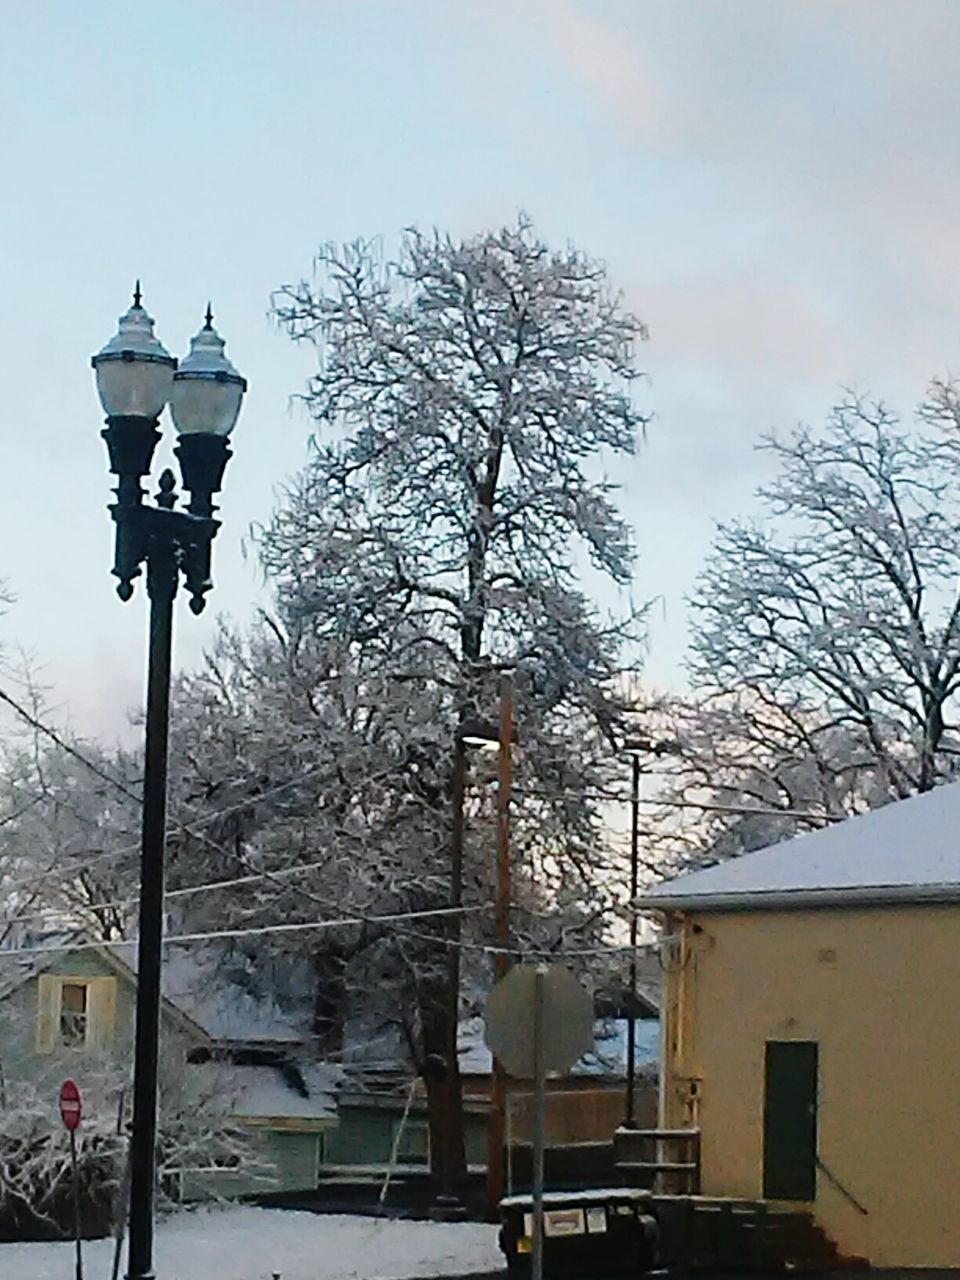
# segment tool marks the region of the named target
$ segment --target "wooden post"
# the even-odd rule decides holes
[[[512,785],[512,745],[514,733],[513,698],[513,682],[509,672],[501,675],[498,762],[496,885],[495,906],[495,935],[494,978],[498,982],[509,969],[511,879],[509,809]],[[503,1159],[506,1106],[506,1077],[501,1063],[494,1057],[493,1064],[488,1132],[487,1177],[487,1215],[489,1220],[496,1221],[499,1215],[499,1205],[503,1195]]]

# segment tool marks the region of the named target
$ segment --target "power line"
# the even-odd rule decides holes
[[[405,920],[441,917],[488,911],[489,905],[481,905],[439,908],[413,912],[386,913],[381,915],[365,916],[361,915],[331,919],[245,927],[237,929],[218,930],[168,936],[163,939],[163,946],[270,934],[332,929],[342,927],[369,924],[388,924]],[[122,938],[104,942],[80,942],[0,949],[0,958],[40,954],[60,954],[68,952],[135,945],[136,939]]]
[[[206,840],[225,857],[233,858],[235,854],[209,838],[198,834],[197,828],[211,824],[240,810],[251,807],[283,791],[310,779],[326,769],[324,765],[277,784],[256,795],[194,819],[189,824],[173,821],[172,827],[183,834]],[[87,857],[82,854],[76,855],[69,865],[51,868],[45,873],[7,882],[2,885],[5,891],[31,886],[45,881],[53,874],[66,875],[85,870],[89,866],[121,858],[140,851],[141,845],[138,841],[122,848]]]
[[[63,739],[58,732],[33,715],[6,691],[0,687],[0,700],[8,705],[30,726],[47,737],[59,748],[101,779],[114,787],[137,804],[141,804],[141,798],[123,783],[104,770],[75,747]]]
[[[242,876],[212,881],[165,891],[163,900],[186,898],[200,893],[240,887],[267,879],[272,880],[298,875],[325,868],[329,865],[327,860],[281,868],[276,870],[255,872]],[[0,917],[0,926],[53,916],[64,916],[64,908],[50,906],[35,912],[23,913],[8,917]],[[109,901],[85,903],[81,905],[90,910],[111,910],[138,905],[139,896]],[[402,889],[408,886],[402,884],[394,887]],[[411,882],[421,886],[424,881]]]
[[[842,821],[850,816],[774,807],[726,805],[721,803],[646,797],[611,791],[590,792],[573,789],[548,789],[515,785],[514,794],[560,800],[570,797],[583,799],[712,812],[741,816],[789,817],[826,823]],[[94,762],[84,753],[68,742],[55,730],[30,712],[6,691],[0,687],[0,700],[7,704],[28,724],[96,776],[113,787],[139,807],[143,798]],[[315,777],[330,766],[323,765],[270,787],[265,791],[187,823],[176,819],[170,826],[184,834],[198,838],[197,827],[207,825],[242,809],[250,807],[297,784]],[[81,870],[95,862],[121,857],[139,850],[139,843],[84,859]],[[49,871],[41,876],[8,884],[8,889],[39,883],[50,875]],[[232,855],[204,833],[198,836],[226,856]],[[21,815],[22,811],[7,818],[12,820]],[[286,748],[275,754],[285,754]]]
[[[842,822],[852,815],[836,814],[771,807],[725,805],[717,803],[649,797],[637,797],[636,802],[642,805],[671,808],[687,808],[702,811],[744,816],[765,816],[788,817],[825,822]],[[565,797],[632,804],[635,798],[628,793],[606,792],[583,792],[572,789],[568,791],[554,791],[517,785],[513,789],[515,794],[524,794],[536,797],[561,800]]]

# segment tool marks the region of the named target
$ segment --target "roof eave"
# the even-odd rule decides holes
[[[948,904],[960,902],[960,884],[945,884],[872,886],[811,889],[753,891],[735,891],[722,893],[652,894],[643,897],[638,903],[641,908],[663,912],[692,912],[709,913],[830,908],[877,907],[904,905]]]

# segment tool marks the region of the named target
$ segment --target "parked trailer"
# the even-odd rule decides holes
[[[544,1277],[594,1275],[635,1275],[656,1266],[658,1229],[650,1191],[618,1187],[544,1193]],[[521,1279],[530,1275],[533,1232],[533,1200],[531,1195],[512,1195],[501,1200],[500,1246],[506,1258],[509,1276]]]

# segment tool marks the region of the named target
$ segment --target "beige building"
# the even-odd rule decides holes
[[[657,886],[642,904],[657,911],[665,925],[664,1055],[660,1126],[700,1129],[701,1194],[804,1205],[844,1254],[865,1258],[877,1266],[960,1267],[960,783],[937,790]]]

